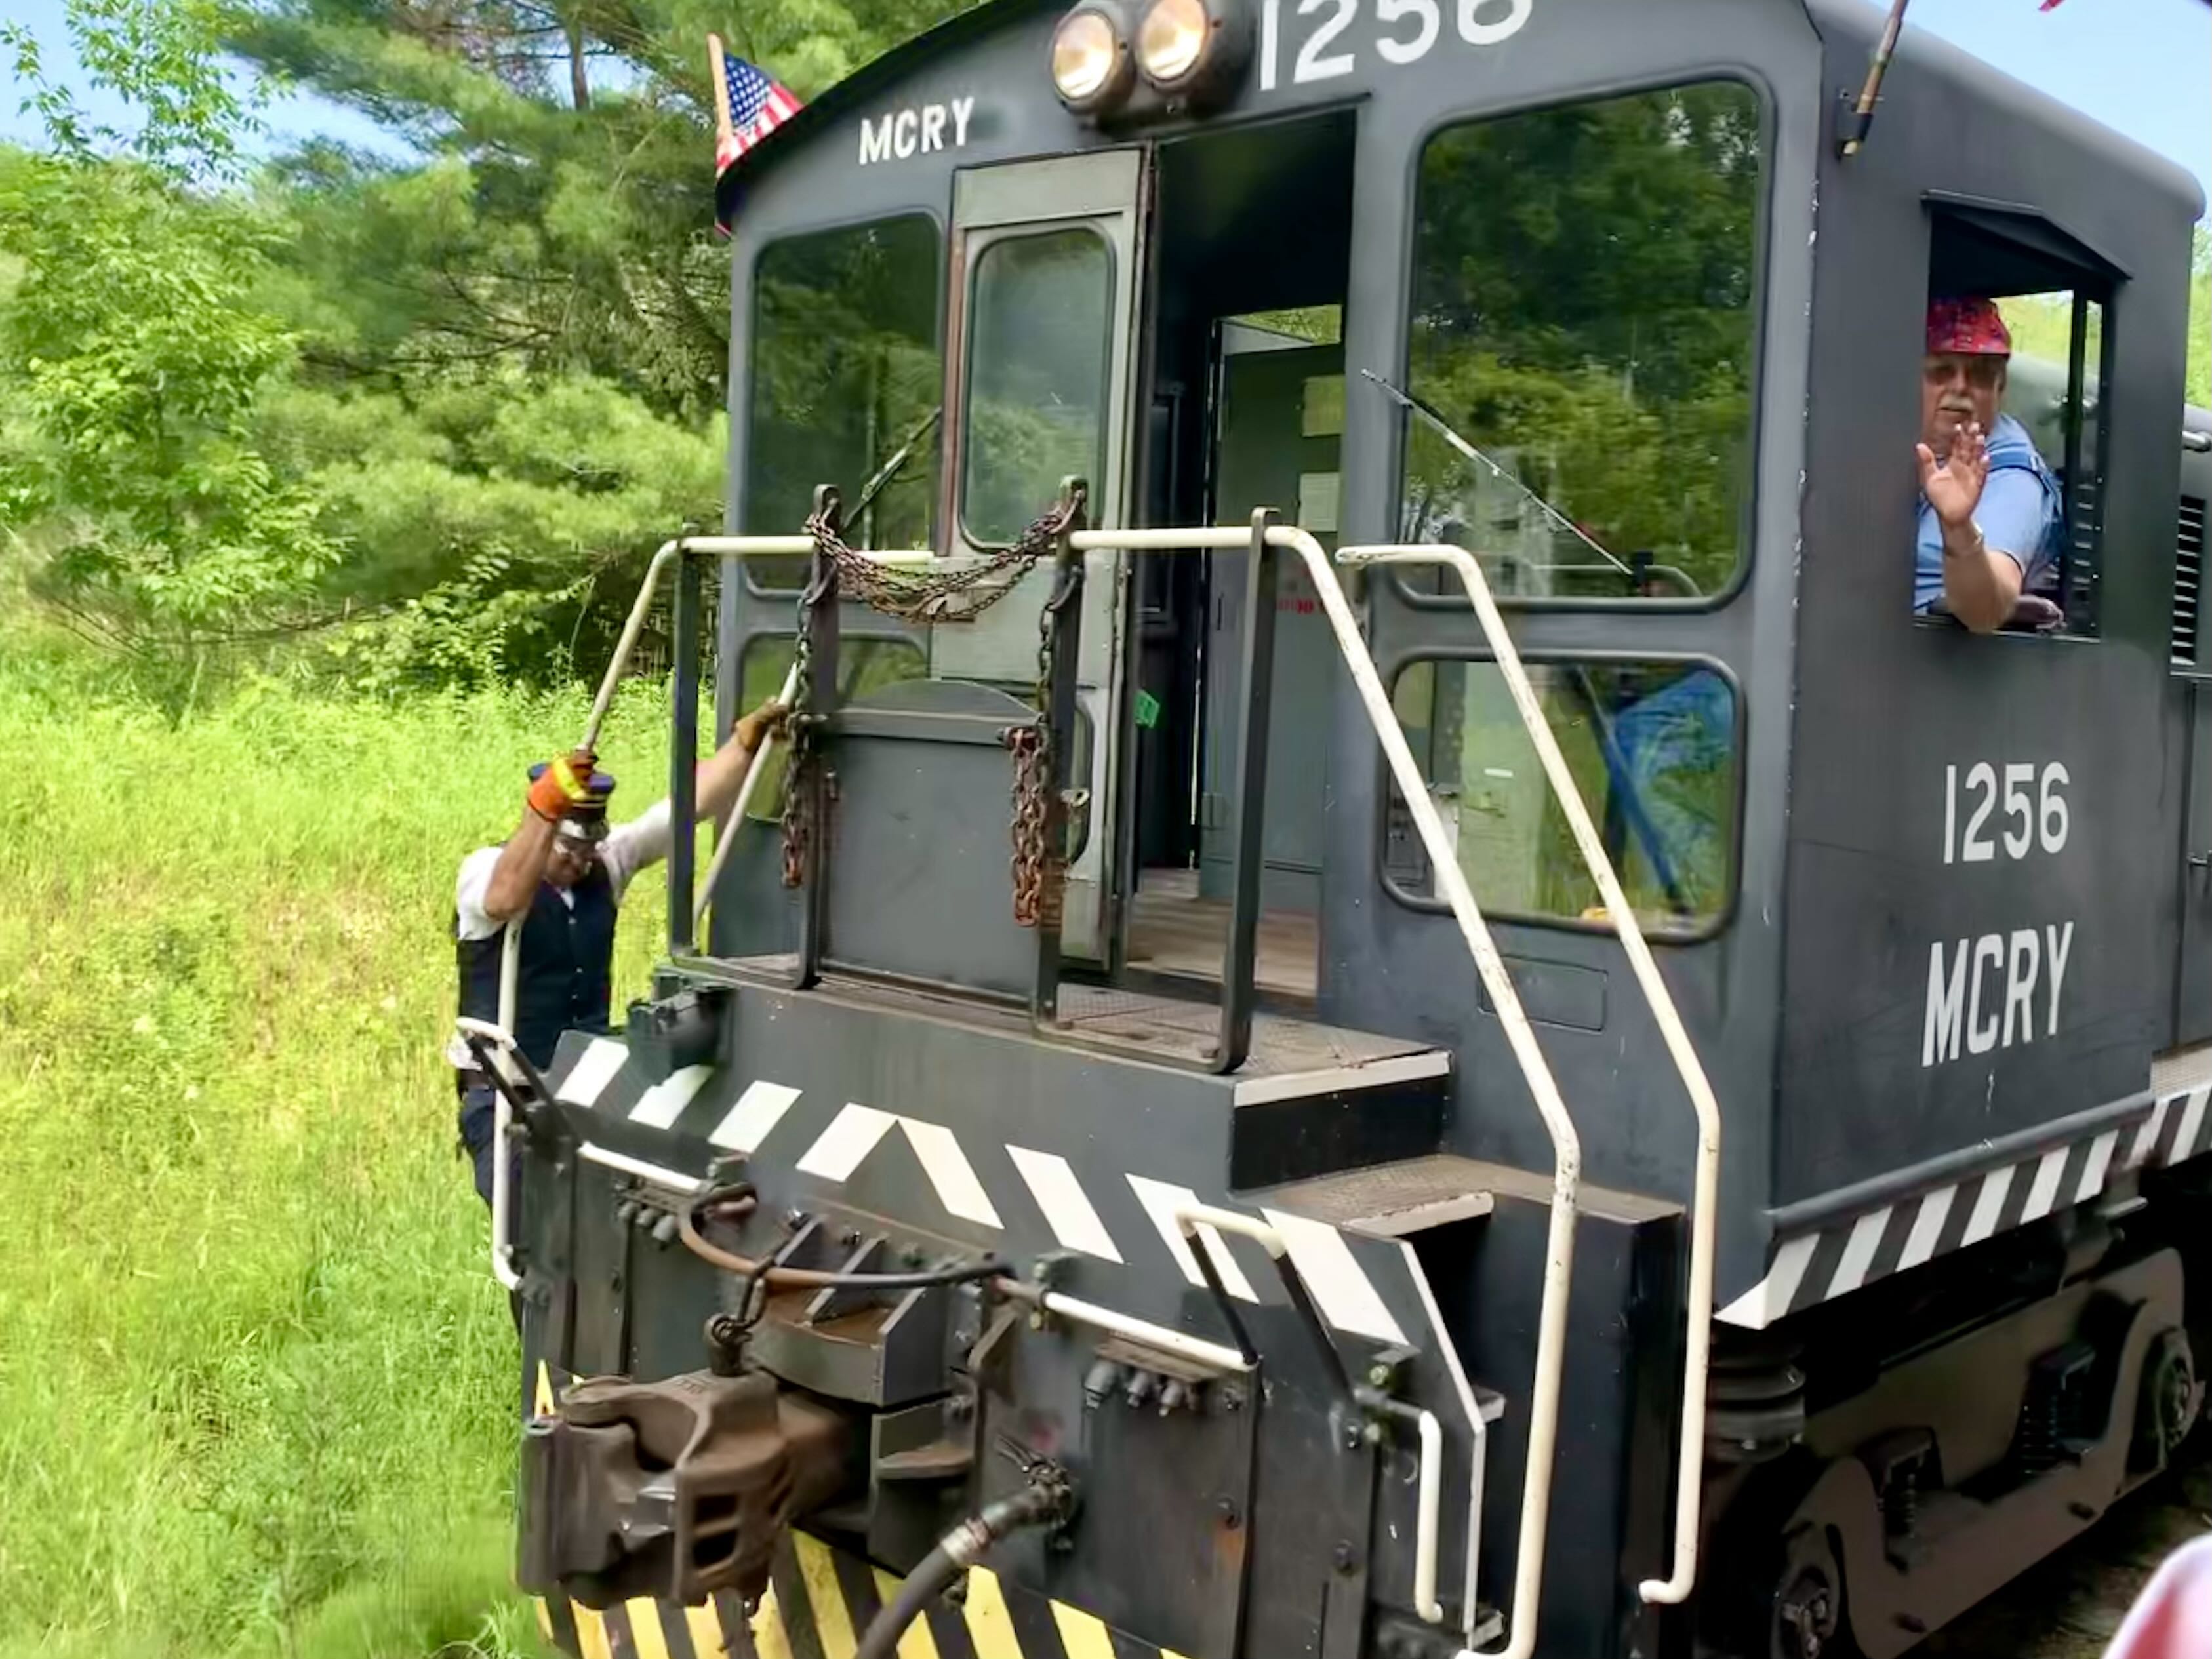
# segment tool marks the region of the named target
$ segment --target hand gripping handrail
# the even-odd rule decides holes
[[[580,742],[580,748],[594,749],[620,681],[650,613],[652,602],[665,569],[684,554],[718,557],[762,556],[808,556],[816,550],[811,535],[752,537],[682,537],[663,543],[650,562],[596,695]],[[495,1277],[510,1291],[520,1284],[514,1268],[506,1149],[513,1124],[504,1093],[495,1091],[490,1259]],[[467,1021],[480,1035],[499,1042],[502,1056],[511,1046],[517,1007],[523,917],[511,920],[503,929],[497,1024]],[[751,793],[769,745],[764,743],[753,758],[732,815],[734,823]],[[705,888],[709,891],[726,857],[726,848],[720,846]],[[792,696],[792,682],[787,678],[782,700]],[[889,563],[906,556],[878,556]],[[928,560],[925,552],[909,556],[917,562]]]
[[[1699,1131],[1692,1199],[1688,1321],[1672,1576],[1643,1582],[1639,1591],[1647,1603],[1680,1604],[1695,1585],[1711,1330],[1714,1295],[1717,1183],[1722,1139],[1722,1117],[1714,1092],[1532,687],[1475,556],[1456,546],[1388,544],[1344,548],[1337,555],[1340,564],[1448,564],[1458,575],[1572,832],[1694,1110]]]
[[[685,554],[713,557],[805,557],[816,552],[816,543],[809,535],[678,538],[664,544],[650,562],[592,704],[580,745],[594,748],[605,717],[647,619],[662,574],[668,565]],[[693,919],[695,925],[704,916],[735,842],[736,832],[762,775],[774,740],[771,733],[752,757],[728,818],[728,827],[719,835],[714,854],[694,899]],[[928,565],[934,557],[927,550],[866,552],[860,555],[873,562],[889,565]],[[796,663],[783,682],[776,701],[787,706],[796,690]]]
[[[1309,533],[1279,525],[1267,531],[1266,544],[1293,552],[1303,561],[1369,720],[1553,1144],[1554,1166],[1536,1360],[1530,1401],[1528,1466],[1523,1487],[1510,1636],[1505,1647],[1480,1659],[1529,1659],[1534,1652],[1557,1435],[1581,1160],[1577,1133],[1533,1029],[1455,856],[1328,556]],[[1079,532],[1069,538],[1077,550],[1165,551],[1249,548],[1251,532],[1242,527]]]

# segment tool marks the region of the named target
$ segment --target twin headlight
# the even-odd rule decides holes
[[[1080,114],[1106,114],[1127,100],[1139,76],[1172,106],[1193,106],[1228,88],[1249,52],[1247,21],[1228,11],[1224,0],[1137,0],[1143,7],[1133,31],[1121,0],[1084,0],[1063,17],[1052,37],[1051,70],[1056,91],[1066,106]]]

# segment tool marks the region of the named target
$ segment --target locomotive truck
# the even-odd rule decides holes
[[[945,1656],[1889,1659],[2007,1582],[2164,1469],[2200,1415],[2212,1297],[2212,709],[2199,604],[2212,424],[2183,390],[2195,181],[1954,49],[1831,0],[991,0],[858,72],[747,153],[719,185],[734,242],[729,531],[661,550],[600,698],[644,631],[666,635],[676,822],[688,823],[708,665],[716,724],[780,688],[793,712],[704,867],[684,836],[668,861],[667,951],[617,1031],[571,1031],[541,1072],[489,1021],[469,1033],[503,1080],[492,1266],[518,1297],[523,1340],[519,1577],[575,1654]],[[1913,441],[1925,309],[1953,295],[1996,299],[2019,342],[2004,397],[2063,489],[2065,540],[2042,623],[1982,635],[1912,608]]]

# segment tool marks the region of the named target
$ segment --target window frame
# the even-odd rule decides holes
[[[2062,601],[2071,592],[2080,565],[2076,516],[2079,461],[2089,459],[2097,489],[2088,557],[2096,587],[2087,629],[2068,625],[2046,632],[2001,627],[1987,638],[2052,644],[2100,643],[2105,635],[2106,554],[2105,495],[2112,460],[2112,397],[2117,337],[2114,321],[2130,275],[2036,207],[1996,203],[1933,189],[1921,198],[1927,241],[1927,295],[1931,301],[1936,293],[1936,268],[1945,221],[1957,228],[1953,234],[2007,245],[2070,277],[2065,287],[2072,300],[2067,357],[2063,364],[2068,380],[2061,457],[2041,456],[2045,465],[2062,473],[2062,545],[2058,569]],[[1917,613],[1907,606],[1906,622],[1916,629],[1961,635],[1970,632],[1951,617]],[[2086,441],[2084,399],[2094,368],[2097,414],[2093,459]],[[2085,349],[2087,311],[2098,307],[2099,348],[2094,366]],[[2061,291],[2055,288],[1991,294],[1996,303]]]
[[[1751,94],[1757,107],[1760,164],[1753,205],[1750,323],[1747,491],[1742,505],[1743,532],[1729,580],[1709,593],[1692,598],[1493,595],[1500,610],[1587,614],[1677,615],[1712,613],[1732,604],[1747,589],[1758,556],[1761,473],[1766,452],[1766,377],[1774,259],[1773,227],[1779,115],[1774,88],[1764,75],[1739,62],[1680,67],[1651,75],[1484,108],[1442,113],[1421,126],[1413,143],[1407,173],[1407,229],[1396,293],[1401,307],[1395,362],[1398,383],[1410,392],[1413,289],[1421,216],[1420,171],[1431,146],[1440,135],[1459,128],[1652,94],[1719,84],[1739,84]],[[1451,592],[1424,593],[1413,586],[1408,567],[1391,567],[1386,575],[1395,599],[1413,611],[1468,614],[1472,608],[1465,597]],[[1390,509],[1396,521],[1404,502],[1410,412],[1401,410],[1392,424]]]
[[[790,228],[768,240],[753,251],[746,269],[747,326],[744,373],[745,468],[731,480],[739,501],[748,509],[753,451],[757,353],[762,336],[762,265],[770,253],[787,243],[911,219],[926,221],[935,237],[933,345],[941,385],[946,350],[946,259],[948,229],[943,211],[925,204]],[[800,574],[790,586],[761,581],[754,559],[740,558],[740,578],[746,598],[779,604],[792,602],[805,585],[803,561],[781,559],[771,562],[771,568],[789,567]],[[928,539],[934,549],[942,531],[938,520],[945,447],[945,423],[940,415],[932,441],[935,447],[939,483],[927,492]],[[744,512],[730,514],[740,534]]]
[[[1679,665],[1713,671],[1728,688],[1734,704],[1731,746],[1733,787],[1726,821],[1728,878],[1723,902],[1692,929],[1643,929],[1652,946],[1693,946],[1711,942],[1731,929],[1742,901],[1750,703],[1741,678],[1730,665],[1709,653],[1692,650],[1597,648],[1563,647],[1519,653],[1523,666]],[[1398,787],[1386,760],[1377,753],[1373,874],[1384,896],[1402,908],[1419,914],[1449,915],[1449,902],[1440,896],[1419,894],[1407,889],[1389,868],[1389,822]],[[1377,669],[1395,713],[1397,684],[1406,671],[1420,663],[1497,663],[1497,657],[1486,646],[1419,647],[1397,653]],[[1616,935],[1611,923],[1488,906],[1477,897],[1486,921],[1612,939]],[[1547,776],[1544,793],[1547,804],[1556,799]]]
[[[956,452],[959,474],[951,491],[958,538],[971,548],[985,552],[1005,552],[1013,543],[982,539],[975,534],[969,521],[969,489],[975,450],[971,423],[975,400],[979,280],[985,264],[997,249],[1007,244],[1074,234],[1089,237],[1104,253],[1107,301],[1098,335],[1102,398],[1092,464],[1084,476],[1096,492],[1105,463],[1113,418],[1112,400],[1117,286],[1121,276],[1114,242],[1091,217],[1074,217],[990,227],[981,247],[963,254],[959,426]]]
[[[788,623],[781,622],[747,630],[738,641],[733,663],[740,714],[749,711],[752,700],[744,693],[748,666],[757,649],[783,648],[795,655],[799,633]],[[913,651],[921,662],[921,672],[914,678],[929,678],[929,659],[925,640],[897,629],[865,628],[840,630],[840,653],[851,645],[886,646]],[[783,750],[771,759],[770,775],[762,780],[764,786],[775,792],[765,803],[758,799],[748,803],[746,817],[752,822],[769,822],[770,808],[781,814]]]

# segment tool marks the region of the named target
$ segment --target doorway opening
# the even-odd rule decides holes
[[[1200,135],[1162,145],[1158,155],[1151,394],[1137,501],[1145,525],[1246,525],[1254,509],[1270,507],[1335,549],[1345,397],[1342,321],[1349,264],[1354,119],[1347,111],[1282,124]],[[1244,552],[1141,557],[1133,570],[1132,681],[1136,726],[1119,955],[1130,975],[1218,982],[1231,905]],[[1305,572],[1285,562],[1278,579],[1255,985],[1263,1000],[1309,1008],[1317,997],[1320,904],[1331,699],[1340,663]]]

